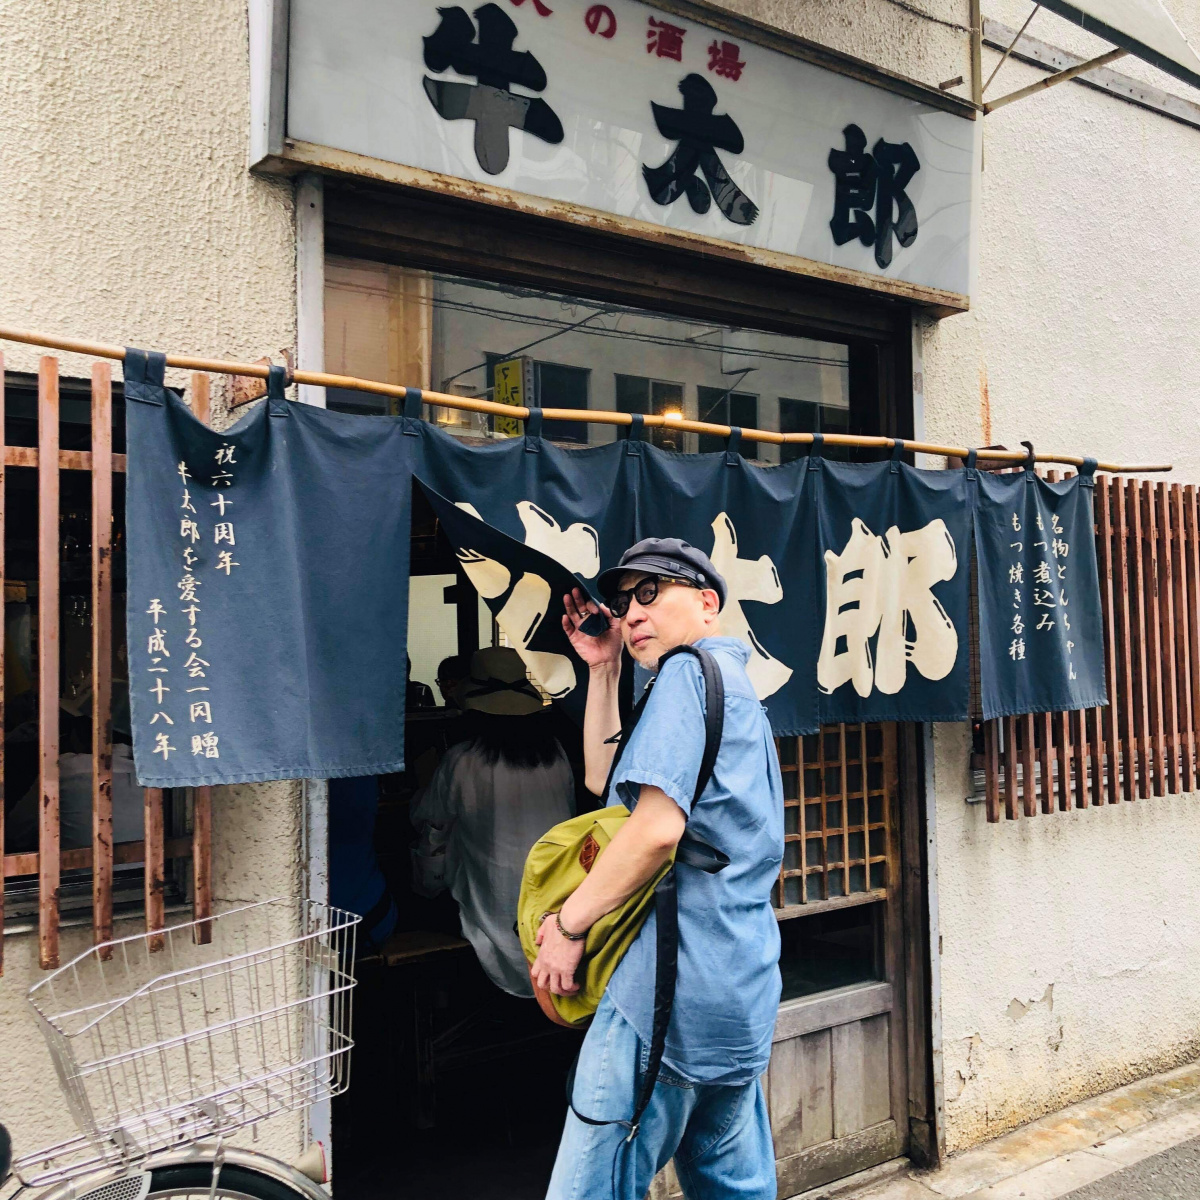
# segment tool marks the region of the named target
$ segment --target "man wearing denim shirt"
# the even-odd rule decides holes
[[[656,925],[653,912],[614,973],[584,1042],[547,1200],[642,1200],[655,1174],[673,1157],[687,1200],[775,1200],[774,1148],[759,1076],[767,1067],[780,991],[779,934],[769,895],[783,856],[782,787],[771,728],[744,669],[751,650],[743,641],[720,636],[719,615],[727,587],[703,552],[677,539],[648,539],[629,549],[598,583],[608,602],[609,632],[595,638],[579,629],[596,607],[578,590],[565,599],[564,628],[590,672],[584,731],[587,787],[600,794],[616,750],[610,739],[620,726],[617,697],[622,644],[641,667],[656,669],[660,657],[682,643],[709,650],[720,668],[725,688],[724,731],[711,780],[692,804],[705,741],[705,690],[700,666],[693,655],[675,655],[663,669],[614,774],[606,803],[628,805],[632,814],[575,893],[543,923],[533,974],[540,987],[571,995],[584,943],[578,936],[651,879],[687,831],[729,856],[729,865],[715,874],[678,866],[679,952],[675,998],[658,1085],[631,1143],[625,1125],[584,1123],[629,1121],[649,1055],[655,991]]]

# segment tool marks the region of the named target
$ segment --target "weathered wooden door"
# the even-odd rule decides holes
[[[763,1081],[771,1117],[781,1199],[905,1153],[908,1142],[904,963],[899,861],[897,728],[892,725],[833,726],[812,737],[778,740],[785,795],[785,857],[775,898],[783,942],[781,964],[784,986],[770,1065]],[[651,1189],[652,1200],[680,1194],[673,1168],[667,1167]]]

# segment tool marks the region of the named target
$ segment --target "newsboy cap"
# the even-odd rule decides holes
[[[606,599],[618,590],[620,580],[629,571],[658,576],[671,576],[685,580],[702,589],[711,589],[717,593],[720,606],[724,606],[727,595],[726,581],[716,570],[708,556],[694,546],[677,538],[647,538],[635,544],[623,553],[618,565],[601,573],[597,581],[598,589]]]

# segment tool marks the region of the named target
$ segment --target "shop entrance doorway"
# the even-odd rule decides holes
[[[522,404],[663,414],[770,429],[911,436],[911,317],[901,306],[795,281],[740,263],[702,263],[679,251],[634,252],[612,237],[590,246],[527,218],[456,208],[454,202],[329,186],[326,191],[326,369],[494,399],[521,388]],[[401,917],[391,941],[364,954],[360,967],[353,1084],[333,1112],[339,1186],[361,1199],[471,1195],[489,1200],[541,1200],[565,1115],[565,1076],[581,1036],[549,1026],[533,1002],[497,988],[462,932],[462,913],[450,896],[421,897],[412,889],[413,812],[430,772],[453,742],[456,717],[439,695],[439,663],[502,641],[419,494],[414,499],[409,649],[414,684],[430,690],[433,708],[409,707],[406,775],[382,779],[374,845]],[[925,1162],[932,1148],[918,731],[902,725],[835,726],[811,737],[777,742],[786,795],[786,853],[774,900],[782,929],[784,989],[766,1087],[776,1145],[781,1199],[906,1152]],[[453,436],[480,443],[510,431],[490,417],[434,408],[425,414]],[[574,772],[576,810],[599,804],[584,788],[580,732],[563,717],[555,729]],[[614,438],[613,427],[566,422],[547,425],[547,436],[570,448]],[[694,434],[655,429],[662,448],[692,454],[724,448]],[[329,391],[329,407],[388,414],[364,394]],[[742,442],[742,452],[768,470],[794,448]],[[669,1167],[651,1189],[657,1200],[679,1193]]]

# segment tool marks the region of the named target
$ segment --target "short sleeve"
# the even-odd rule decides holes
[[[692,656],[679,655],[669,660],[658,676],[641,717],[619,762],[613,781],[614,796],[632,810],[638,798],[638,785],[656,786],[675,801],[685,814],[690,815],[705,743],[704,686],[700,666]]]

